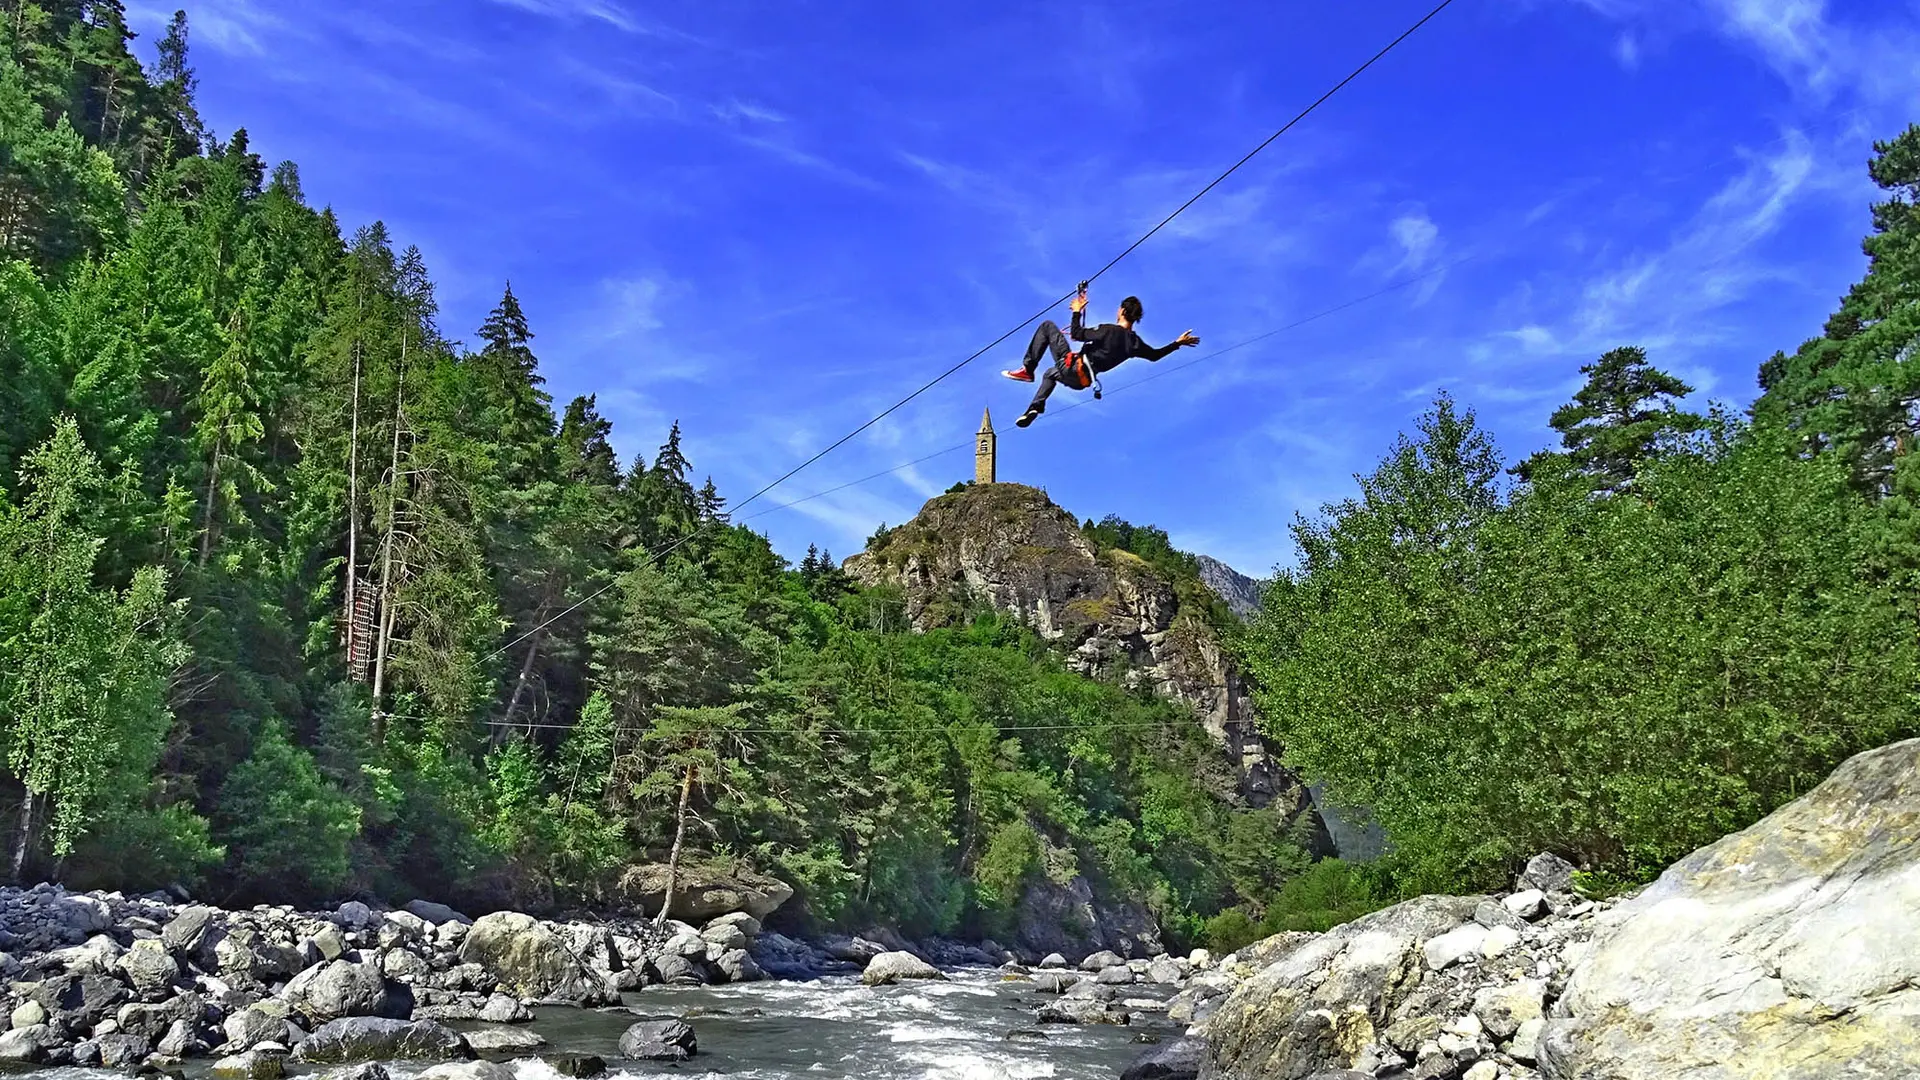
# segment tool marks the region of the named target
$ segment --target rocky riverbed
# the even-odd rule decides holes
[[[46,885],[0,891],[0,959],[10,1023],[0,1038],[0,1059],[25,1065],[211,1074],[218,1077],[269,1080],[286,1072],[375,1063],[405,1071],[426,1063],[522,1060],[575,1075],[651,1062],[755,1062],[747,1076],[854,1075],[840,1064],[861,1055],[910,1070],[860,1075],[946,1076],[926,1070],[973,1062],[980,1077],[1047,1075],[1066,1063],[1116,1072],[1158,1028],[1170,1034],[1166,1000],[1197,971],[1191,959],[1147,958],[1049,956],[1033,969],[992,942],[906,941],[887,931],[804,942],[768,931],[747,910],[722,913],[700,925],[633,919],[550,921],[508,911],[472,918],[429,901],[381,911],[354,901],[323,913],[271,906],[231,912],[171,896],[76,893]],[[462,1065],[428,1080],[506,1080]]]
[[[1687,857],[1638,894],[1598,902],[1575,895],[1573,867],[1542,854],[1499,896],[1423,896],[1320,934],[1281,934],[1224,957],[1018,956],[992,943],[908,942],[884,931],[806,943],[765,930],[752,910],[717,913],[699,925],[628,920],[549,921],[507,911],[475,919],[424,901],[384,912],[353,902],[323,913],[269,907],[227,912],[174,897],[70,893],[54,885],[0,891],[0,966],[9,1014],[0,1059],[22,1065],[272,1080],[290,1071],[335,1070],[340,1080],[530,1080],[679,1068],[679,1075],[943,1080],[1122,1075],[1129,1080],[1669,1080],[1911,1080],[1920,1066],[1920,739],[1856,756],[1812,792],[1751,827]]]

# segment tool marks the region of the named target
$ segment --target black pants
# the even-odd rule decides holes
[[[1035,395],[1029,406],[1028,412],[1039,413],[1044,412],[1046,400],[1060,382],[1058,365],[1070,352],[1069,340],[1051,320],[1043,322],[1038,326],[1028,347],[1024,361],[1024,368],[1030,374],[1035,373],[1042,359],[1051,350],[1055,363],[1039,374]]]

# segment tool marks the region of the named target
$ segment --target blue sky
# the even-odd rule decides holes
[[[263,157],[298,161],[310,200],[333,206],[350,228],[379,218],[425,253],[439,284],[445,332],[469,340],[509,278],[528,311],[555,399],[596,392],[624,454],[653,450],[677,417],[695,467],[738,501],[1064,292],[1431,7],[1430,0],[1257,3],[643,3],[638,0],[188,1],[203,117],[222,134],[244,126]],[[1000,478],[1038,484],[1081,517],[1117,513],[1260,576],[1293,558],[1291,518],[1345,494],[1442,387],[1475,409],[1513,459],[1550,441],[1545,417],[1580,384],[1579,366],[1613,345],[1639,344],[1711,399],[1746,405],[1759,361],[1812,335],[1863,267],[1870,145],[1920,117],[1920,1],[1898,0],[1461,0],[1105,277],[1092,298],[1102,319],[1129,292],[1146,301],[1142,335],[1157,344],[1192,326],[1205,341],[1154,368],[1136,360],[1109,376],[1107,400],[1013,429],[1027,391],[995,374],[1015,362],[1024,333],[754,504],[747,515],[966,441],[989,404],[1002,431]],[[847,556],[882,522],[898,524],[972,467],[963,451],[751,521],[792,557],[813,541]],[[1424,273],[1415,284],[1127,391],[1129,382]],[[150,42],[174,5],[134,0],[130,14]]]

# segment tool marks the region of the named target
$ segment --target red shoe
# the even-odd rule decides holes
[[[1023,368],[1005,371],[1003,374],[1006,378],[1016,381],[1027,383],[1031,383],[1035,381],[1034,375],[1029,371]]]

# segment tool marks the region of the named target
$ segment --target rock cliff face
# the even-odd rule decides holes
[[[897,586],[904,595],[906,617],[922,632],[962,619],[974,597],[1018,617],[1064,650],[1072,667],[1090,676],[1114,675],[1193,707],[1201,723],[1241,769],[1243,795],[1255,806],[1278,802],[1308,809],[1306,790],[1278,767],[1255,726],[1250,694],[1212,625],[1181,610],[1173,583],[1146,562],[1122,550],[1098,551],[1081,531],[1075,518],[1034,487],[1001,483],[971,487],[930,500],[913,521],[894,530],[845,563],[846,571],[864,584]]]

